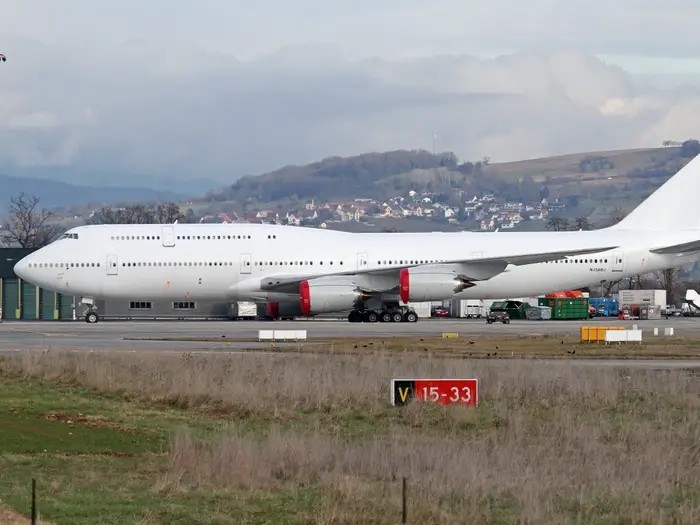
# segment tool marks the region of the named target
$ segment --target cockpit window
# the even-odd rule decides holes
[[[64,234],[60,236],[58,240],[63,239],[67,239],[65,238],[72,239],[78,239],[78,234],[76,233],[64,233]]]

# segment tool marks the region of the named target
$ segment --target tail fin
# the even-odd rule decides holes
[[[610,228],[615,229],[625,229],[667,231],[700,228],[700,208],[698,204],[698,195],[700,195],[700,154],[688,163],[617,224]]]
[[[700,294],[699,294],[694,290],[690,289],[686,291],[685,300],[686,302],[693,303],[698,306],[700,307]]]

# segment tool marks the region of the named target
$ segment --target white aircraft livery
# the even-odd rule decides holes
[[[251,224],[90,225],[72,228],[51,244],[30,254],[15,265],[16,275],[42,288],[78,297],[87,307],[84,319],[92,324],[100,319],[94,304],[97,299],[115,299],[138,302],[252,301],[266,303],[275,316],[290,317],[349,311],[349,322],[401,321],[416,322],[417,314],[405,303],[448,299],[531,296],[683,265],[700,259],[700,215],[695,204],[700,191],[700,155],[686,165],[615,226],[594,231],[538,232],[381,233],[350,233],[303,227]]]

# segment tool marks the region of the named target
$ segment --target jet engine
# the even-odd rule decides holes
[[[352,310],[363,300],[364,294],[360,291],[356,285],[348,283],[335,283],[331,281],[318,279],[318,283],[316,280],[306,280],[301,282],[299,287],[300,303],[302,314],[308,316],[324,313]]]
[[[405,268],[400,271],[399,278],[399,293],[401,300],[405,303],[411,302],[436,301],[448,299],[467,288],[474,286],[474,284],[461,278],[453,273],[421,273]]]

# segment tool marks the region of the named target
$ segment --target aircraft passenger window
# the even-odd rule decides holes
[[[339,261],[341,262],[338,264],[343,265],[343,261]]]

